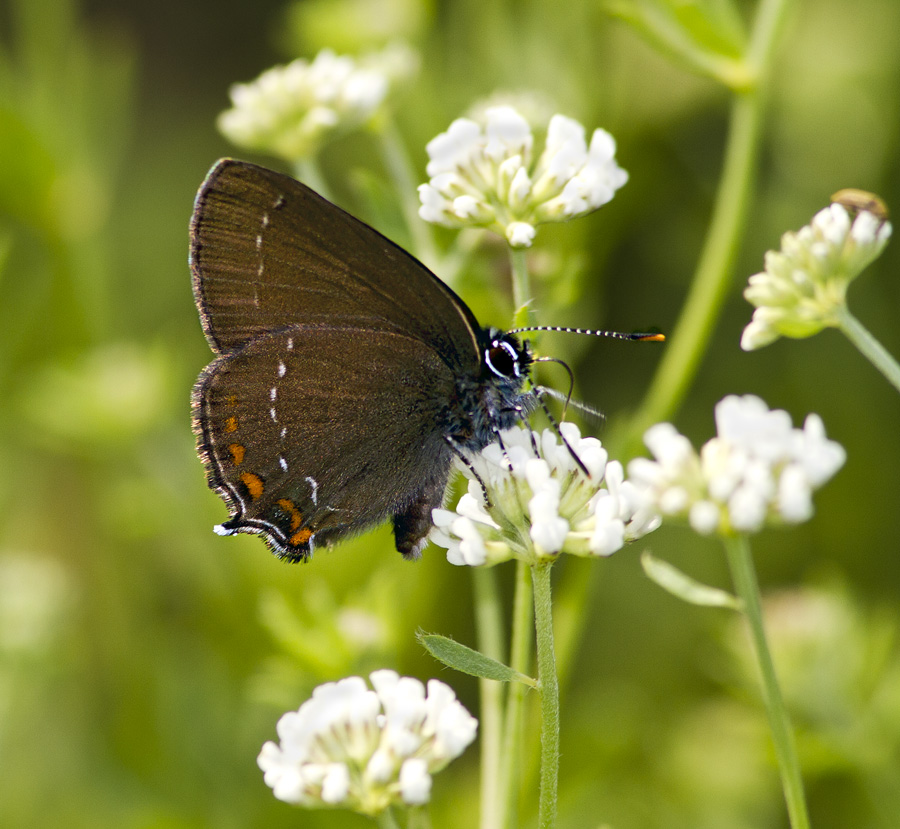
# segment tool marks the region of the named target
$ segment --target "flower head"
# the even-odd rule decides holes
[[[269,69],[251,83],[234,85],[230,91],[233,107],[221,114],[218,121],[219,130],[235,144],[251,149],[269,152],[292,162],[314,155],[329,135],[350,130],[372,121],[380,112],[393,82],[412,71],[416,59],[408,49],[396,46],[358,60],[348,56],[339,56],[327,49],[320,51],[312,61],[301,59]]]
[[[845,303],[847,289],[851,281],[881,253],[892,232],[891,224],[881,215],[863,209],[853,215],[842,203],[834,203],[815,215],[811,223],[798,231],[784,233],[780,251],[768,251],[765,258],[765,270],[750,277],[744,296],[756,309],[742,336],[741,347],[745,350],[753,350],[769,344],[781,336],[800,338],[810,336],[826,327],[838,325],[837,315]]]
[[[372,691],[361,677],[350,677],[317,687],[310,699],[295,712],[285,713],[276,725],[280,743],[266,742],[257,759],[265,780],[279,800],[306,807],[340,806],[373,816],[393,804],[418,805],[429,801],[432,775],[460,755],[476,736],[477,722],[456,699],[453,690],[439,680],[429,680],[427,688],[417,679],[401,676],[387,669],[371,673]]]
[[[639,503],[632,486],[625,481],[621,464],[607,461],[607,453],[596,438],[582,438],[575,424],[563,423],[559,428],[572,450],[559,442],[556,431],[547,429],[541,435],[519,427],[502,433],[503,445],[491,444],[471,461],[486,489],[492,506],[486,506],[481,482],[470,476],[468,492],[461,498],[455,511],[440,509],[433,510],[435,527],[430,540],[447,549],[448,562],[459,565],[492,565],[515,557],[531,563],[541,559],[553,559],[563,552],[583,556],[608,556],[629,541],[655,528],[655,523],[644,524],[636,513]],[[572,453],[577,456],[591,474],[589,479],[580,468]]]
[[[715,412],[718,434],[696,452],[690,442],[666,422],[649,428],[644,440],[655,459],[637,458],[628,465],[629,481],[646,501],[646,507],[662,516],[686,517],[693,529],[703,534],[759,531],[765,523],[801,523],[813,514],[812,492],[830,479],[845,461],[845,450],[837,443],[827,439],[821,419],[813,413],[806,418],[803,429],[793,429],[790,417],[784,410],[770,410],[760,398],[750,395],[740,397],[731,395],[718,402]]]
[[[550,119],[544,148],[537,160],[533,160],[534,139],[529,123],[512,106],[495,106],[484,110],[484,125],[468,118],[458,119],[427,145],[429,182],[420,186],[420,215],[424,220],[452,227],[487,227],[499,233],[514,247],[531,246],[538,223],[567,220],[593,211],[610,201],[616,192],[627,180],[627,174],[615,161],[615,140],[603,129],[595,129],[588,146],[584,127],[572,119],[557,114]]]

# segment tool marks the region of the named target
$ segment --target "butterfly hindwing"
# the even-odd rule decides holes
[[[430,509],[440,504],[452,456],[439,423],[448,416],[445,402],[453,396],[455,377],[434,350],[414,338],[380,329],[293,326],[256,338],[231,353],[219,357],[202,374],[194,390],[194,425],[210,485],[224,497],[232,514],[220,531],[261,533],[278,555],[294,560],[306,559],[316,544],[325,544],[394,516],[398,546],[405,554],[416,555],[430,523]]]

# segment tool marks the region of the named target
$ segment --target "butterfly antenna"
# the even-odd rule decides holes
[[[665,335],[659,332],[623,332],[593,329],[586,329],[557,326],[532,326],[513,329],[507,333],[514,334],[532,332],[550,332],[569,333],[604,337],[623,340],[661,342],[666,340]]]

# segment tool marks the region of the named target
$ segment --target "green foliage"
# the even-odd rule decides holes
[[[376,531],[295,567],[274,560],[256,537],[220,538],[210,531],[225,509],[206,487],[189,428],[189,389],[210,355],[197,322],[187,268],[187,224],[195,191],[215,158],[236,153],[213,129],[231,84],[327,44],[348,49],[347,3],[170,4],[164,16],[153,3],[10,0],[0,14],[0,464],[0,813],[6,826],[132,827],[365,826],[365,820],[338,812],[301,813],[273,800],[253,760],[283,711],[299,706],[317,683],[382,667],[450,682],[470,710],[478,711],[477,682],[438,667],[414,639],[419,627],[474,644],[470,580],[431,547],[416,565],[400,561],[387,530]],[[703,335],[703,358],[675,420],[681,432],[704,440],[711,432],[711,406],[727,393],[757,392],[798,419],[815,410],[848,453],[848,464],[818,498],[816,519],[797,530],[767,533],[754,543],[762,584],[827,594],[828,600],[784,604],[771,638],[792,713],[815,827],[893,829],[899,812],[900,664],[897,654],[900,561],[892,520],[900,479],[897,395],[835,331],[745,354],[737,344],[752,311],[740,292],[784,230],[800,227],[842,186],[865,187],[898,208],[895,112],[900,94],[899,7],[894,0],[824,1],[794,5],[772,76],[755,174],[720,313]],[[691,284],[722,170],[729,90],[746,88],[746,24],[757,3],[623,1],[612,16],[595,0],[387,4],[410,13],[399,29],[422,54],[422,70],[396,108],[397,131],[422,183],[426,143],[479,100],[500,90],[533,90],[558,111],[614,133],[630,182],[610,205],[579,222],[544,228],[530,259],[540,323],[671,332]],[[558,621],[578,633],[563,650],[560,826],[720,829],[781,825],[783,808],[755,683],[728,615],[674,603],[643,576],[636,545],[603,562],[559,562]],[[577,378],[576,396],[605,411],[605,422],[587,424],[603,441],[626,432],[661,357],[657,348],[549,334],[538,342],[541,352],[566,360]],[[376,137],[353,134],[327,148],[319,162],[339,202],[391,234],[402,224]],[[438,229],[433,239],[455,285],[484,323],[505,326],[513,311],[503,246],[472,236],[446,260],[455,235]],[[854,312],[894,354],[900,353],[898,249],[895,241],[850,294]],[[434,779],[434,826],[476,825],[477,758],[473,750]],[[654,553],[705,584],[728,585],[719,547],[685,532],[663,531],[652,539]],[[524,756],[519,811],[525,824],[535,812],[533,758]],[[566,390],[563,371],[542,364],[539,381]]]
[[[736,88],[741,88],[750,81],[748,68],[740,66],[747,43],[745,28],[738,8],[732,0],[703,0],[696,2],[681,0],[611,0],[606,6],[609,13],[627,22],[654,46],[693,71],[708,75]]]
[[[501,682],[511,682],[516,681],[533,687],[537,684],[533,678],[526,676],[502,663],[447,637],[435,634],[427,634],[421,631],[416,635],[419,641],[433,657],[454,670],[474,676]]]
[[[669,563],[655,557],[646,551],[641,556],[641,565],[646,575],[663,589],[685,602],[700,606],[739,609],[740,604],[736,597],[726,591],[700,583]]]

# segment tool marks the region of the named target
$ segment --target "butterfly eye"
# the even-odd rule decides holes
[[[495,375],[502,377],[516,377],[520,376],[519,363],[519,354],[511,344],[502,340],[494,340],[491,345],[486,351],[485,358],[488,366]]]

